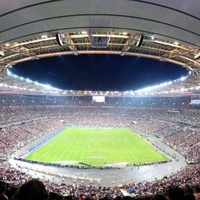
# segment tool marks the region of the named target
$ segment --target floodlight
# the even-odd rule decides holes
[[[4,57],[3,56],[5,55],[3,51],[0,51],[0,56]]]
[[[49,36],[45,35],[42,35],[41,38],[43,39],[45,39]]]
[[[194,55],[194,59],[198,59],[200,56],[200,52]]]
[[[183,81],[188,77],[183,76],[178,80]]]
[[[8,43],[6,43],[5,46],[8,47],[11,45]]]

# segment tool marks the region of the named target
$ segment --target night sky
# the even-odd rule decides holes
[[[142,89],[142,88],[177,79],[183,76],[188,76],[188,70],[177,65],[166,62],[151,59],[128,56],[106,55],[79,55],[77,56],[61,56],[29,61],[15,65],[11,68],[11,72],[19,76],[30,79],[37,82],[50,85],[57,88],[71,90],[98,90],[102,91],[113,90],[121,91]]]

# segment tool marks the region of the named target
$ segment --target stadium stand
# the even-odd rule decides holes
[[[7,160],[12,154],[26,145],[54,131],[67,125],[72,126],[78,125],[83,126],[114,127],[129,127],[139,132],[145,137],[156,137],[161,138],[163,142],[177,151],[184,155],[188,162],[188,166],[176,173],[172,173],[170,176],[166,176],[159,180],[138,182],[139,183],[124,183],[120,186],[83,185],[77,184],[58,183],[47,180],[42,180],[46,188],[50,195],[57,194],[60,198],[65,196],[76,199],[120,199],[125,198],[123,191],[128,192],[132,199],[138,198],[149,199],[159,193],[167,195],[169,189],[173,186],[178,186],[186,191],[188,184],[191,188],[197,198],[199,192],[200,174],[200,143],[199,122],[200,110],[196,107],[190,107],[188,98],[135,98],[115,99],[111,97],[106,100],[106,103],[93,103],[90,97],[85,98],[71,97],[55,97],[15,95],[0,94],[0,100],[1,104],[0,121],[0,179],[2,183],[7,185],[7,193],[10,199],[11,197],[10,193],[14,194],[14,192],[10,192],[11,188],[17,187],[18,188],[32,177],[27,173],[21,171],[10,166]]]

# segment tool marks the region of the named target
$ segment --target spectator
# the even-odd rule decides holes
[[[195,190],[194,197],[195,195],[196,200],[200,200],[200,186],[197,186],[195,189]]]
[[[40,181],[36,179],[32,179],[22,185],[19,190],[18,200],[47,200],[48,198],[48,194],[43,183]]]
[[[164,195],[160,194],[156,194],[152,199],[153,200],[167,200],[167,199]]]
[[[177,187],[173,187],[169,188],[168,193],[169,200],[184,200],[185,196],[183,189],[179,188],[181,187],[175,186]]]
[[[5,185],[1,184],[0,185],[0,200],[8,200],[8,197],[6,195],[6,189]]]
[[[189,193],[185,195],[185,200],[195,200],[195,196],[193,194]]]

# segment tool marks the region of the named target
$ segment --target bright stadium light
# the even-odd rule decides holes
[[[53,90],[57,89],[51,86],[52,85],[45,84],[41,84],[43,87],[50,90],[51,89],[52,90],[53,88]]]
[[[19,76],[12,74],[14,78],[19,78],[17,77]]]
[[[185,76],[182,77],[178,80],[183,81],[188,77],[183,77]]]
[[[11,73],[9,69],[8,68],[7,73],[10,77],[11,75]]]
[[[136,93],[145,92],[146,92],[156,89],[167,86],[173,83],[172,81],[168,81],[170,82],[165,82],[157,85],[151,86],[141,89],[135,91]]]
[[[194,55],[194,59],[198,59],[200,56],[200,52],[199,52]]]
[[[184,87],[179,90],[182,91],[182,92],[186,90],[185,89]]]
[[[27,78],[28,79],[25,79],[26,82],[31,83],[32,81],[31,80]]]
[[[0,51],[0,56],[4,57],[5,55],[3,51]]]

